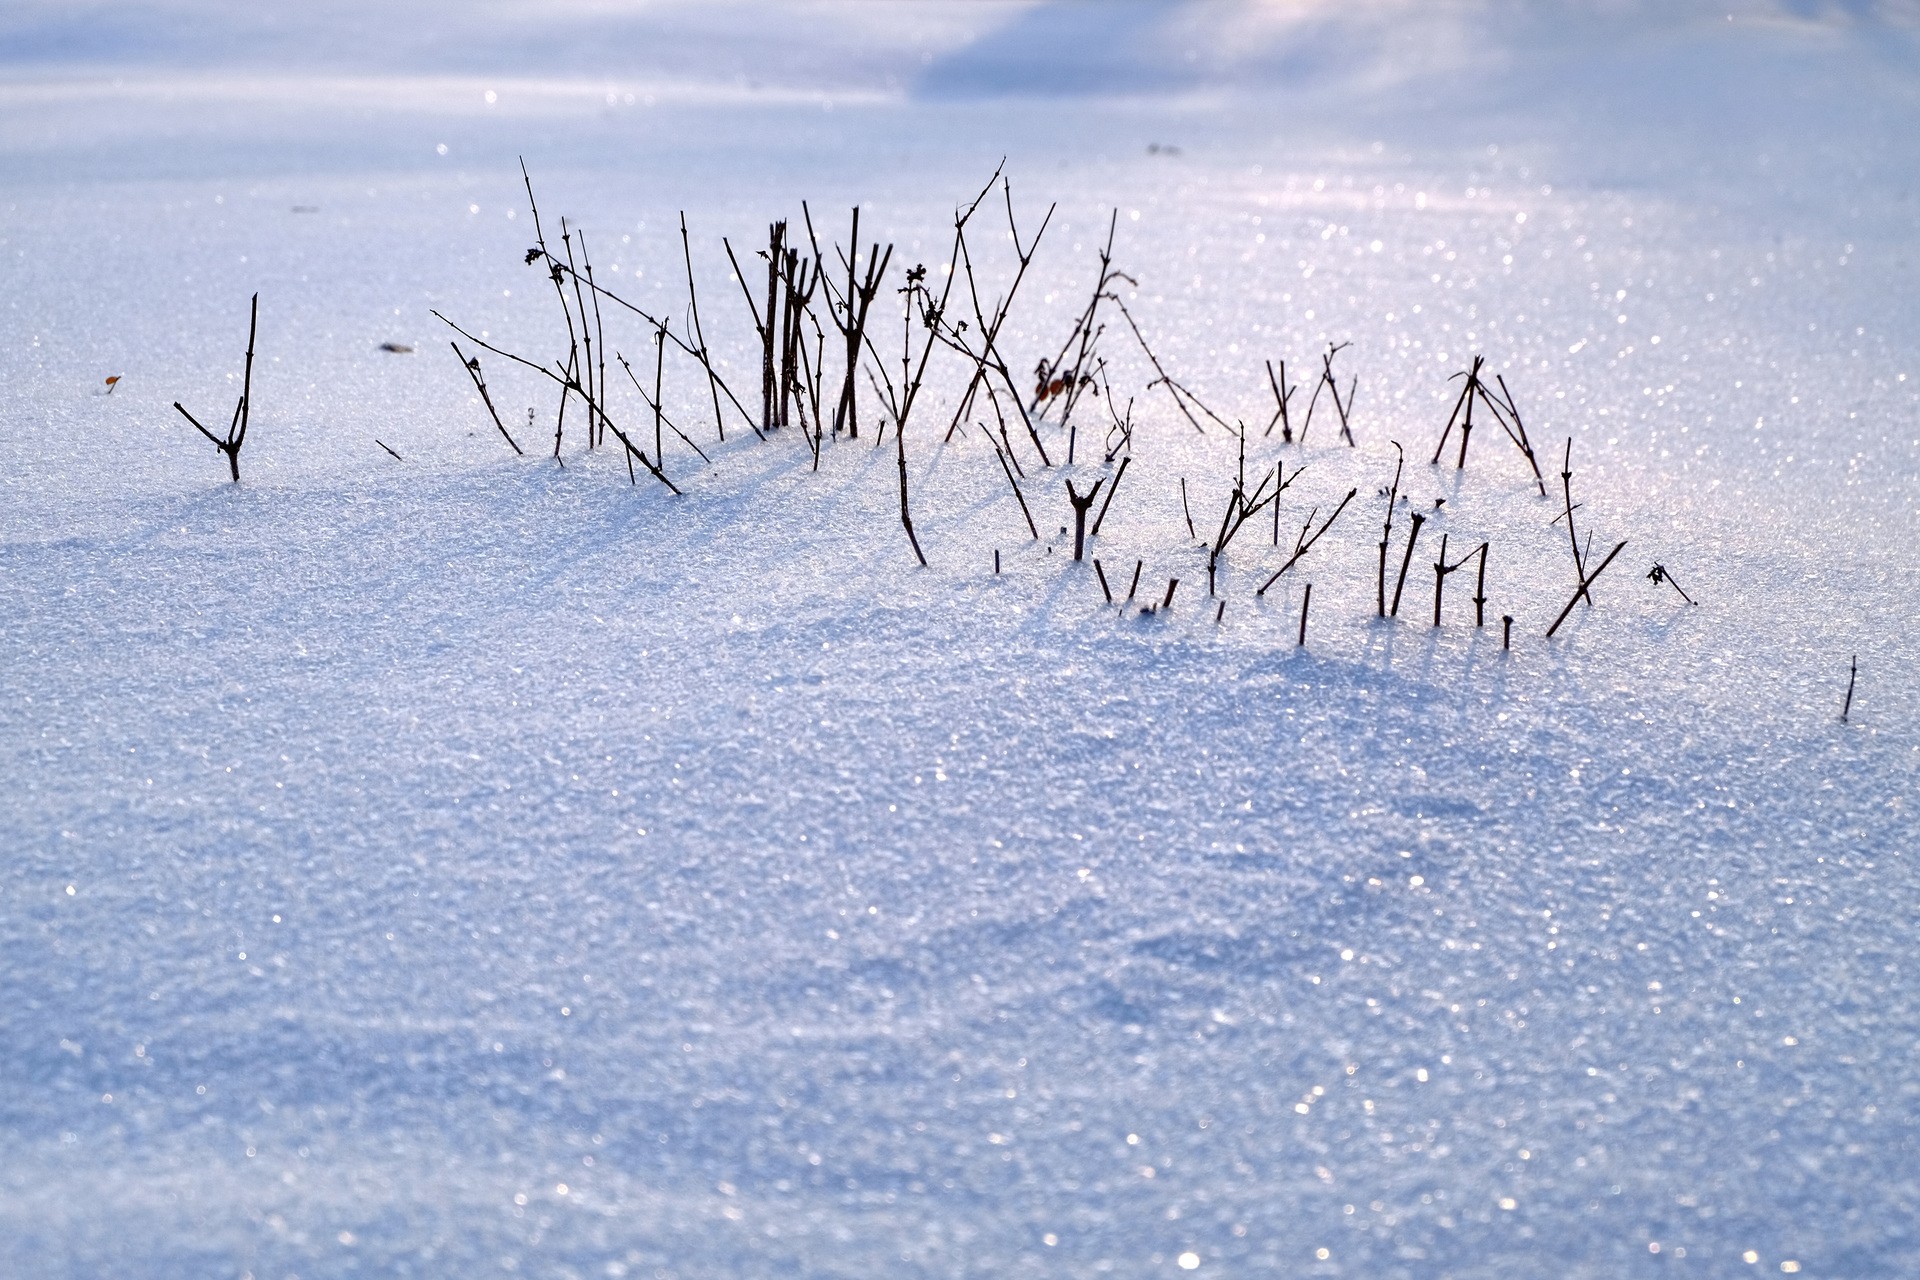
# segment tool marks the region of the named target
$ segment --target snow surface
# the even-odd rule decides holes
[[[1912,15],[1897,6],[1604,7],[1239,5],[84,6],[26,1],[0,14],[0,387],[0,795],[0,1273],[24,1276],[1642,1275],[1904,1276],[1920,1271],[1920,1002],[1912,943],[1920,369],[1913,197],[1920,105]],[[1181,591],[1166,614],[1111,609],[1072,552],[1059,476],[1033,476],[1034,542],[978,434],[939,443],[956,388],[946,367],[908,433],[922,571],[896,524],[892,447],[832,443],[815,475],[796,433],[714,447],[698,378],[669,366],[670,400],[715,463],[668,448],[679,500],[569,437],[564,470],[540,456],[554,397],[490,359],[501,406],[535,457],[513,458],[484,417],[430,307],[517,349],[557,355],[515,158],[526,156],[548,219],[577,219],[617,290],[679,315],[678,211],[691,225],[708,331],[750,390],[752,338],[720,253],[808,203],[829,237],[854,201],[903,263],[942,261],[950,216],[1004,154],[1025,231],[1059,202],[1007,340],[1023,362],[1051,352],[1082,302],[1111,210],[1135,312],[1170,368],[1223,413],[1265,423],[1264,359],[1298,372],[1343,340],[1362,448],[1255,440],[1251,466],[1302,465],[1279,535],[1360,490],[1326,541],[1263,600],[1252,592],[1282,558],[1258,525],[1228,552],[1217,626],[1177,488],[1187,478],[1202,539],[1232,483],[1234,442],[1187,427],[1112,333],[1116,389],[1136,398],[1137,455],[1093,554]],[[1424,464],[1454,393],[1445,379],[1477,351],[1506,375],[1548,460],[1571,438],[1582,529],[1629,547],[1553,642],[1541,636],[1573,588],[1569,552],[1516,452],[1484,430],[1463,473]],[[1510,655],[1454,579],[1436,631],[1425,541],[1397,623],[1373,619],[1373,564],[1393,438],[1408,447],[1408,492],[1460,548],[1490,538],[1489,614],[1516,616]],[[234,394],[251,292],[262,294],[253,427],[239,487],[170,405],[216,415]],[[1294,646],[1304,582],[1315,584],[1307,646]],[[1086,435],[1066,476],[1102,475]],[[1660,561],[1702,604],[1644,578]]]

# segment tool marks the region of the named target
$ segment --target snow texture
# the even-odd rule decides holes
[[[1920,161],[1913,13],[1898,5],[1671,6],[1043,4],[74,6],[25,0],[0,13],[0,478],[0,1273],[21,1276],[1365,1276],[1910,1275],[1920,1272],[1920,989],[1914,981],[1919,323],[1911,177]],[[1034,540],[977,425],[942,443],[966,370],[941,361],[907,437],[921,570],[899,529],[893,443],[829,441],[816,474],[797,431],[717,442],[698,369],[668,362],[669,408],[713,459],[668,444],[679,499],[570,432],[554,464],[552,388],[487,358],[518,458],[493,430],[430,309],[540,360],[565,353],[516,166],[526,156],[548,221],[584,228],[609,287],[683,322],[678,212],[687,213],[708,333],[744,393],[758,361],[719,239],[751,247],[805,198],[824,240],[844,243],[847,205],[896,250],[880,345],[896,341],[898,270],[945,261],[952,216],[1004,156],[1024,236],[1058,203],[1004,338],[1023,377],[1083,306],[1112,213],[1129,306],[1170,371],[1252,435],[1248,471],[1305,466],[1279,510],[1234,541],[1209,602],[1204,553],[1238,466],[1233,437],[1188,426],[1108,311],[1114,391],[1135,401],[1135,459],[1091,553],[1167,611],[1110,606],[1073,548],[1062,478],[1101,478],[1102,402],[1051,471],[1020,441]],[[1543,500],[1518,452],[1484,425],[1464,471],[1426,463],[1472,354],[1505,375],[1550,474]],[[1339,445],[1323,400],[1304,445],[1264,437],[1267,358],[1301,381],[1337,342],[1360,447]],[[1374,618],[1375,555],[1397,439],[1409,455],[1395,556],[1414,509],[1429,517],[1397,621]],[[242,484],[170,406],[218,416],[236,396],[252,292],[261,318]],[[1575,587],[1556,475],[1570,438],[1580,530],[1627,547],[1551,642],[1543,634]],[[1444,531],[1455,554],[1489,540],[1487,629],[1455,576],[1434,629],[1431,558]],[[1254,591],[1350,488],[1359,492],[1322,543],[1263,597]],[[977,267],[996,297],[1013,265],[990,203]],[[646,329],[609,316],[609,338],[641,366]]]

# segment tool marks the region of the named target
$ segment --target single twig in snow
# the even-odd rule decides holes
[[[1206,434],[1205,429],[1189,407],[1189,403],[1224,429],[1231,430],[1231,426],[1209,408],[1185,386],[1167,372],[1145,338],[1129,309],[1117,293],[1110,292],[1107,296],[1120,310],[1141,349],[1158,376],[1148,386],[1148,390],[1157,385],[1165,385],[1178,410],[1200,434]]]
[[[1490,543],[1483,541],[1478,551],[1479,562],[1475,597],[1476,615],[1475,625],[1477,629],[1484,626],[1484,606],[1486,602],[1485,587],[1486,563]]]
[[[1075,518],[1075,541],[1074,560],[1079,562],[1083,557],[1087,513],[1105,481],[1096,481],[1084,496],[1076,490],[1072,481],[1069,479],[1064,481]]]
[[[908,499],[908,474],[903,431],[896,430],[896,435],[900,520],[921,567],[927,567],[927,561],[918,541],[911,517]]]
[[[1505,383],[1503,375],[1495,375],[1500,394],[1497,398],[1482,389],[1488,405],[1510,439],[1526,458],[1535,477],[1540,496],[1545,497],[1546,491],[1537,458],[1513,398]]]
[[[1387,614],[1384,585],[1385,571],[1394,513],[1397,505],[1399,485],[1404,464],[1404,450],[1398,441],[1392,441],[1397,453],[1396,472],[1388,494],[1389,500],[1384,522],[1382,539],[1378,545],[1377,600],[1377,616],[1384,618]]]
[[[1408,570],[1421,527],[1427,518],[1424,514],[1415,512],[1411,516],[1412,527],[1403,561],[1398,577],[1389,616],[1397,617],[1398,610]]]
[[[472,380],[497,428],[517,454],[524,455],[523,451],[505,427],[492,401],[482,373],[478,357],[468,358],[461,352],[456,343],[449,343]]]
[[[655,333],[656,357],[656,371],[654,391],[650,407],[654,417],[655,456],[664,463],[664,452],[661,428],[665,416],[662,409],[665,338],[665,326]],[[627,371],[631,381],[638,385],[629,366]]]
[[[1574,513],[1579,507],[1571,501],[1571,481],[1572,473],[1570,464],[1571,440],[1569,436],[1566,445],[1566,452],[1561,475],[1565,505],[1563,517],[1566,521],[1579,585],[1575,598],[1586,598],[1590,607],[1592,602],[1586,591],[1587,577],[1584,567],[1585,559],[1575,530]]]
[[[1133,399],[1129,396],[1124,417],[1115,411],[1111,386],[1106,377],[1105,362],[1101,361],[1096,369],[1103,388],[1103,396],[1109,415],[1111,425],[1106,436],[1107,443],[1105,460],[1111,463],[1115,456],[1131,454],[1133,427],[1131,419]]]
[[[1673,587],[1687,604],[1692,605],[1698,604],[1681,587],[1664,565],[1657,563],[1652,566],[1646,577],[1657,584],[1664,581]]]
[[[593,324],[595,337],[601,346],[597,367],[597,401],[604,405],[606,398],[606,374],[605,359],[606,349],[600,304],[600,293],[593,285],[593,270],[583,230],[578,233],[580,240],[581,260],[585,271],[593,304]]]
[[[1308,553],[1338,518],[1357,493],[1357,488],[1352,488],[1319,530],[1308,536],[1314,513],[1310,514],[1292,555],[1267,581],[1255,594],[1264,595],[1275,581]]]
[[[1843,723],[1848,722],[1857,673],[1857,654],[1850,661],[1849,680],[1845,696],[1841,718]]]
[[[258,296],[257,292],[251,297],[249,337],[246,351],[242,390],[224,439],[211,432],[189,413],[180,402],[175,401],[173,407],[221,452],[225,454],[229,463],[232,481],[237,484],[240,479],[238,458],[246,437],[250,418],[250,406],[251,368],[254,361],[257,326]]]
[[[1550,640],[1580,598],[1586,598],[1591,605],[1591,599],[1588,589],[1626,545],[1626,541],[1622,539],[1592,573],[1583,576],[1580,586],[1546,634]]]
[[[724,443],[724,422],[718,396],[721,383],[713,367],[704,338],[697,305],[697,293],[691,260],[690,241],[684,211],[679,216],[693,333],[696,347],[691,350],[706,372],[715,415],[716,432],[720,442]],[[664,323],[656,326],[657,332],[665,333]],[[734,398],[728,389],[729,400]]]
[[[988,441],[1002,467],[1010,487],[1019,504],[1034,539],[1038,540],[1037,528],[1005,454],[1001,452],[999,445],[988,435]]]

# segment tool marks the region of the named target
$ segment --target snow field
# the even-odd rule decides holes
[[[2,252],[15,262],[4,349],[4,865],[0,1260],[22,1275],[768,1275],[1537,1274],[1902,1274],[1914,1265],[1911,925],[1913,337],[1897,186],[1859,177],[1830,208],[1761,174],[1717,190],[1594,179],[1568,147],[1278,139],[1259,107],[839,105],[833,113],[664,101],[644,123],[528,112],[460,138],[428,111],[393,109],[388,153],[323,104],[213,123],[130,172],[94,172],[81,144],[12,144]],[[1116,206],[1136,314],[1170,368],[1224,414],[1264,423],[1263,358],[1308,367],[1324,342],[1352,340],[1360,447],[1253,445],[1248,468],[1307,466],[1282,505],[1282,540],[1355,487],[1353,506],[1290,578],[1315,583],[1308,646],[1296,648],[1297,586],[1251,596],[1279,559],[1259,521],[1228,552],[1217,626],[1177,494],[1186,476],[1203,538],[1225,499],[1236,449],[1173,416],[1110,332],[1116,383],[1137,396],[1137,455],[1092,554],[1179,597],[1152,619],[1109,608],[1072,550],[1060,475],[1031,481],[1035,544],[978,433],[942,446],[951,368],[908,433],[921,571],[896,523],[892,445],[831,443],[813,474],[796,433],[668,457],[685,499],[627,478],[612,454],[514,459],[488,423],[427,308],[523,349],[556,352],[510,157],[526,150],[548,218],[572,213],[644,296],[677,297],[675,210],[687,204],[708,332],[751,386],[749,336],[720,255],[808,198],[825,237],[855,199],[907,262],[938,260],[944,219],[998,158],[1003,143],[1023,219],[1061,201],[1008,342],[1050,355],[1092,275],[1092,237]],[[1504,371],[1547,463],[1571,434],[1582,527],[1630,545],[1551,644],[1540,636],[1573,587],[1566,542],[1512,447],[1483,427],[1464,474],[1425,466],[1467,356]],[[237,488],[170,402],[218,413],[255,287],[263,296],[254,428]],[[1428,526],[1397,624],[1373,619],[1374,545],[1396,437]],[[1491,539],[1489,629],[1473,631],[1466,579],[1449,580],[1447,626],[1428,626],[1438,529],[1456,550]],[[683,366],[669,384],[683,424],[700,428],[704,389]],[[123,107],[44,108],[82,139]],[[553,408],[488,361],[503,406]],[[1837,723],[1848,656],[1862,663],[1853,724]],[[1643,577],[1660,560],[1702,605]]]

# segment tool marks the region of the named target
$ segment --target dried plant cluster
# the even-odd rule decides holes
[[[1012,493],[1028,538],[1042,540],[1035,506],[1054,492],[1070,510],[1074,563],[1089,557],[1141,441],[1134,414],[1137,397],[1158,392],[1193,433],[1234,440],[1238,460],[1224,507],[1204,539],[1195,523],[1187,476],[1177,477],[1186,529],[1206,558],[1207,590],[1217,623],[1226,617],[1219,570],[1226,551],[1264,513],[1275,553],[1282,552],[1283,499],[1308,463],[1288,467],[1287,451],[1305,450],[1316,412],[1331,410],[1340,444],[1355,448],[1358,377],[1335,372],[1347,343],[1328,344],[1302,410],[1284,358],[1261,362],[1273,408],[1258,438],[1284,454],[1250,475],[1248,425],[1209,406],[1157,351],[1128,297],[1138,280],[1115,263],[1116,212],[1110,219],[1088,293],[1059,345],[1033,363],[1031,380],[1019,376],[1008,323],[1056,210],[1051,205],[1025,233],[1009,180],[1000,168],[953,214],[944,262],[895,267],[895,245],[861,241],[861,210],[851,209],[846,242],[823,243],[807,203],[800,204],[804,242],[786,219],[769,222],[765,247],[743,258],[724,236],[720,242],[758,350],[759,394],[735,388],[709,343],[702,315],[692,238],[683,213],[678,230],[686,301],[681,324],[623,297],[599,280],[585,231],[563,217],[550,241],[524,164],[522,174],[536,238],[523,260],[548,278],[565,343],[559,355],[544,359],[507,349],[434,311],[459,339],[450,344],[495,429],[516,454],[526,453],[503,419],[483,368],[482,353],[533,375],[557,394],[550,457],[563,466],[570,422],[587,450],[617,448],[633,484],[642,472],[676,496],[683,488],[669,472],[669,436],[706,464],[713,460],[693,437],[707,429],[723,444],[730,429],[769,443],[796,428],[813,471],[830,443],[860,441],[863,405],[871,415],[871,447],[892,443],[899,525],[919,566],[930,563],[914,521],[908,452],[911,433],[925,434],[930,369],[953,394],[933,418],[943,445],[978,435],[988,448],[977,456]],[[1453,378],[1461,384],[1427,464],[1438,469],[1454,437],[1453,470],[1465,471],[1474,429],[1492,420],[1523,460],[1543,501],[1549,490],[1514,391],[1477,355]],[[1391,441],[1396,455],[1374,559],[1376,616],[1398,619],[1427,513],[1410,509],[1402,445]],[[1623,538],[1597,559],[1574,497],[1571,437],[1564,443],[1556,526],[1564,523],[1572,570],[1571,593],[1544,634],[1551,639],[1628,544]],[[1471,567],[1475,628],[1486,625],[1491,537],[1455,555],[1444,531],[1433,563],[1432,626],[1442,627],[1448,577]],[[1360,494],[1355,485],[1328,511],[1310,508],[1290,546],[1252,594],[1261,598],[1302,565]],[[226,457],[235,483],[248,426],[258,301],[254,296],[242,392],[224,438],[175,406]],[[1136,560],[1126,594],[1118,600],[1098,557],[1091,566],[1107,606],[1148,618],[1173,608],[1179,577],[1155,600],[1136,602],[1145,560]],[[665,408],[669,357],[677,374],[692,373],[711,412],[710,428],[676,420]],[[636,364],[608,338],[608,317],[638,319],[654,359]],[[1013,257],[998,280],[981,256],[986,240],[1010,243]],[[639,414],[617,418],[611,364],[637,397]],[[1124,369],[1109,359],[1113,342],[1124,343],[1143,379],[1126,395]],[[1645,576],[1695,603],[1664,564],[1656,562]],[[1081,428],[1099,434],[1098,463],[1077,462]],[[1311,583],[1301,591],[1297,644],[1306,644]],[[1501,614],[1503,650],[1511,647],[1513,614]]]

